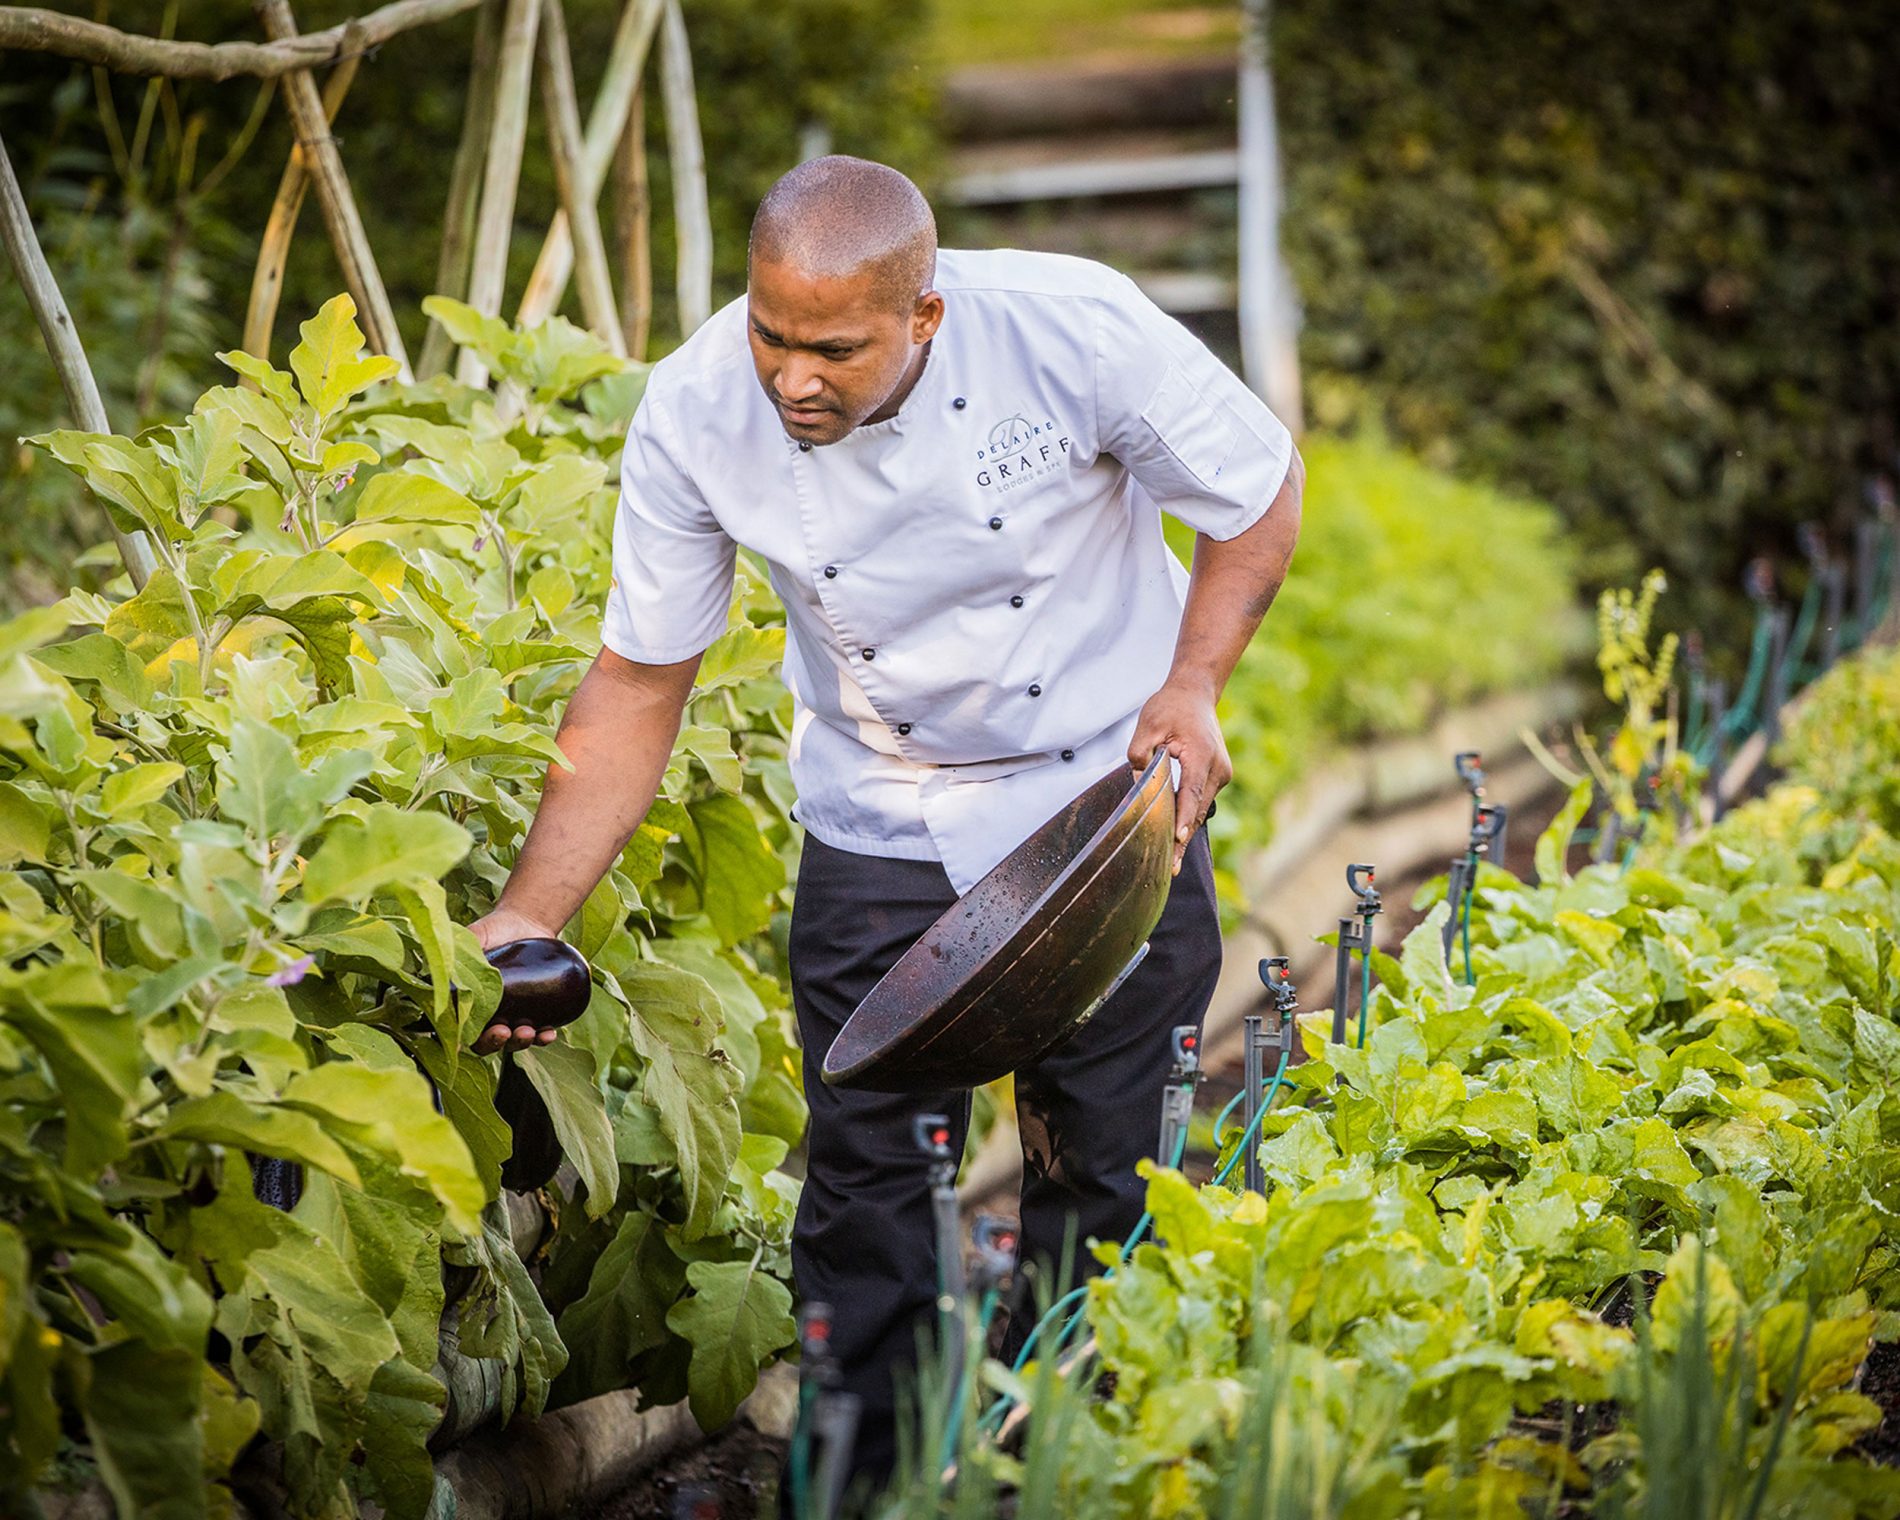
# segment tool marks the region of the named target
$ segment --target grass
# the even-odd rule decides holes
[[[1182,0],[937,0],[933,23],[932,51],[942,67],[1040,62],[1096,54],[1125,55],[1132,59],[1233,51],[1239,35],[1240,8],[1237,3],[1211,4]]]

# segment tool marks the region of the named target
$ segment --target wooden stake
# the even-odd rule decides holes
[[[211,44],[140,37],[103,24],[36,7],[0,6],[0,51],[44,52],[75,59],[120,73],[184,79],[223,80],[243,75],[271,78],[296,70],[339,65],[345,57],[372,49],[405,31],[470,10],[481,0],[397,0],[372,12],[318,32],[294,36],[266,44],[239,41]]]
[[[293,144],[260,243],[244,324],[242,346],[245,351],[268,362],[271,336],[279,305],[291,241],[309,185],[307,159],[301,144]],[[360,56],[351,54],[336,66],[325,83],[322,100],[326,122],[333,123],[358,69]],[[241,383],[255,389],[256,382],[246,379]]]
[[[508,0],[497,63],[494,110],[484,169],[483,188],[468,285],[468,304],[485,315],[499,315],[505,285],[506,263],[527,124],[529,93],[540,0]],[[457,376],[463,383],[478,387],[487,384],[488,372],[480,358],[465,348],[458,359]]]
[[[660,52],[661,80],[673,184],[677,255],[676,286],[683,335],[689,335],[711,315],[712,236],[703,147],[699,126],[690,52],[684,18],[678,0],[665,0]]]
[[[616,154],[613,201],[615,261],[620,277],[620,300],[627,355],[643,362],[649,337],[652,310],[651,227],[651,199],[646,152],[644,91],[636,90]]]
[[[321,208],[348,287],[357,304],[370,348],[397,359],[404,379],[410,378],[409,366],[385,288],[371,250],[315,84],[308,70],[297,70],[285,76],[286,95],[299,142],[304,149]],[[298,33],[288,0],[252,0],[267,31],[277,40],[293,39]]]
[[[583,314],[588,327],[617,354],[624,356],[624,339],[615,302],[596,205],[599,181],[585,182],[582,134],[567,34],[560,0],[542,0],[540,43],[542,93],[557,184],[573,242]]]
[[[582,158],[584,197],[591,205],[596,202],[630,111],[661,16],[662,0],[628,0],[620,19],[588,121]],[[526,326],[542,320],[558,308],[573,268],[573,247],[567,215],[560,210],[552,220],[517,313],[517,322]]]
[[[1297,437],[1304,429],[1297,345],[1299,318],[1297,295],[1281,249],[1279,225],[1283,198],[1283,185],[1269,56],[1269,0],[1245,0],[1238,88],[1239,138],[1239,312],[1243,369],[1247,382]]]
[[[4,146],[0,140],[0,233],[18,282],[37,321],[77,426],[86,432],[109,433],[113,429],[68,310],[33,229],[21,189]],[[108,515],[107,522],[135,588],[143,589],[155,566],[152,548],[144,531],[123,532]]]
[[[480,184],[494,106],[496,50],[504,0],[484,0],[477,20],[461,134],[451,171],[434,292],[461,300],[466,293]],[[431,318],[416,371],[419,379],[426,380],[444,371],[454,348],[446,330]]]

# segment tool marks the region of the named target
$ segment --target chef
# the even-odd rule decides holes
[[[912,1140],[913,1115],[944,1111],[962,1147],[970,1094],[892,1095],[827,1087],[817,1076],[824,1052],[863,996],[954,900],[1090,782],[1166,748],[1178,763],[1174,881],[1147,958],[1075,1038],[1015,1078],[1025,1164],[1021,1238],[1025,1259],[1056,1259],[1073,1231],[1075,1274],[1094,1269],[1085,1242],[1123,1239],[1143,1210],[1137,1161],[1153,1152],[1172,1027],[1201,1022],[1218,976],[1221,944],[1204,818],[1232,771],[1215,715],[1218,696],[1284,578],[1297,537],[1303,471],[1287,430],[1221,363],[1123,276],[1088,260],[1036,253],[939,250],[931,208],[906,176],[878,164],[836,155],[806,162],[776,183],[756,212],[746,291],[655,367],[625,444],[602,650],[567,707],[558,740],[574,769],[550,769],[535,822],[495,910],[474,927],[484,944],[559,933],[615,859],[655,799],[702,654],[726,627],[737,549],[759,556],[787,613],[783,677],[796,702],[790,761],[804,834],[788,954],[811,1113],[808,1166],[792,1247],[800,1295],[831,1305],[843,1386],[863,1398],[857,1465],[875,1476],[893,1463],[893,1385],[937,1292],[925,1163]],[[1197,532],[1191,575],[1163,543],[1163,510]],[[493,1025],[477,1049],[525,1046],[537,1031]]]

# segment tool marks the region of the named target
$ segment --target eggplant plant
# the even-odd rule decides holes
[[[594,964],[594,1000],[555,1046],[486,1059],[467,1049],[496,1005],[499,983],[464,924],[489,908],[528,826],[564,700],[591,659],[608,575],[615,453],[645,376],[561,319],[522,333],[445,302],[437,312],[502,380],[501,398],[445,381],[399,387],[338,296],[303,326],[285,372],[243,353],[222,356],[242,383],[208,390],[184,421],[129,438],[53,432],[33,442],[80,477],[120,525],[151,537],[159,567],[139,591],[122,580],[0,625],[0,1481],[16,1514],[37,1485],[97,1475],[122,1513],[190,1517],[229,1512],[229,1473],[255,1442],[277,1451],[291,1514],[349,1516],[366,1497],[395,1517],[422,1516],[435,1485],[427,1441],[443,1410],[440,1325],[451,1310],[461,1356],[499,1364],[502,1419],[628,1384],[718,1425],[791,1339],[788,1242],[796,1186],[777,1168],[805,1124],[782,969],[768,932],[788,881],[787,701],[772,675],[784,638],[771,597],[742,577],[728,631],[711,649],[659,802],[567,933]],[[494,1103],[502,1061],[515,1062],[543,1101],[568,1163],[544,1192],[555,1227],[523,1260],[498,1195],[514,1138]],[[247,1156],[299,1162],[303,1193],[288,1211],[258,1201]]]

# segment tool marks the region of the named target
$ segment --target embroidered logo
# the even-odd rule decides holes
[[[1072,443],[1052,419],[1032,421],[1021,412],[997,420],[988,433],[985,447],[977,450],[978,469],[975,484],[1001,494],[1026,486],[1063,468]]]

